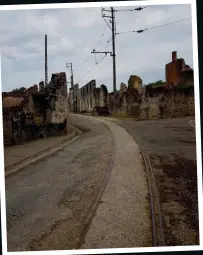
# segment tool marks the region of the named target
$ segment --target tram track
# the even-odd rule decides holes
[[[132,133],[128,130],[126,129],[120,124],[119,123],[107,118],[104,118],[107,120],[117,124],[118,125],[126,130],[139,146],[143,159],[147,175],[147,179],[149,191],[150,212],[151,216],[152,232],[152,245],[153,247],[164,246],[166,245],[165,240],[164,228],[162,215],[160,201],[156,182],[154,174],[152,165],[149,157],[144,146],[139,140],[139,139],[134,137]]]
[[[79,231],[78,236],[77,243],[75,248],[77,249],[81,249],[82,245],[84,244],[85,238],[86,235],[91,224],[96,213],[98,207],[101,201],[101,199],[105,190],[105,188],[107,184],[114,166],[114,164],[116,156],[116,146],[114,138],[112,134],[113,152],[113,154],[106,169],[105,174],[104,180],[99,189],[97,195],[95,199],[92,203],[89,209],[89,211],[83,221],[83,225],[82,230]],[[102,123],[110,132],[111,134],[111,130],[108,125],[102,122]]]

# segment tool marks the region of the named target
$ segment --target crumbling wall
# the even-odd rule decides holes
[[[47,88],[47,89],[49,93],[51,112],[51,122],[54,124],[58,124],[63,123],[67,120],[68,114],[68,106],[67,93],[67,89],[66,74],[63,72],[61,73],[52,74],[51,80]]]
[[[92,113],[96,106],[97,107],[107,107],[108,105],[108,91],[106,86],[105,85],[101,85],[98,89],[96,86],[96,80],[91,80],[91,81],[79,89],[78,88],[77,97],[77,103],[78,107],[77,112],[85,112]]]
[[[192,87],[189,90],[183,91],[180,88],[179,90],[169,89],[164,87],[155,89],[156,88],[147,87],[142,90],[142,94],[137,93],[135,90],[131,91],[129,90],[123,94],[120,98],[116,97],[116,100],[113,101],[112,112],[112,116],[132,116],[138,119],[143,120],[151,119],[171,118],[189,116],[194,116],[195,114],[194,91]]]
[[[94,109],[96,102],[95,103],[96,99],[95,97],[97,97],[95,89],[96,87],[96,81],[94,80],[92,80],[89,82],[81,88],[79,89],[80,91],[80,96],[81,97],[77,98],[77,103],[79,103],[80,107],[78,110],[78,112],[92,112],[93,108]]]
[[[189,116],[194,116],[195,114],[194,93],[194,92],[187,93],[174,91],[170,91],[172,92],[164,93],[158,93],[156,96],[152,97],[148,96],[141,102],[140,107],[140,118],[141,120],[148,119],[152,119],[171,118]]]

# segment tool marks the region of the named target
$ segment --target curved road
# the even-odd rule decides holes
[[[6,179],[7,228],[7,233],[8,251],[34,250],[49,249],[71,249],[77,246],[78,238],[80,237],[81,225],[104,180],[108,165],[111,163],[113,151],[113,138],[111,132],[102,124],[97,121],[88,121],[82,120],[82,125],[86,130],[91,129],[91,131],[87,132],[80,138],[69,145],[54,155],[46,159],[28,167],[27,169],[17,173]],[[81,125],[81,119],[74,118],[74,124]]]
[[[6,180],[7,231],[7,237],[8,251],[45,250],[65,250],[82,248],[143,247],[151,246],[151,229],[149,204],[147,199],[148,193],[146,174],[139,148],[132,137],[122,128],[115,124],[104,119],[79,116],[71,116],[72,125],[83,127],[86,132],[78,139],[48,158],[28,167],[22,171],[10,176]]]
[[[148,247],[152,245],[150,211],[148,197],[147,177],[142,158],[139,148],[133,138],[138,138],[145,148],[150,157],[159,191],[161,205],[164,221],[164,228],[167,245],[194,245],[199,243],[198,226],[197,171],[196,158],[195,125],[192,117],[172,119],[137,122],[133,120],[121,120],[110,118],[99,118],[71,115],[70,120],[75,126],[83,127],[85,133],[77,140],[72,142],[55,154],[46,159],[29,166],[24,170],[6,178],[7,233],[8,251],[43,250],[62,250],[77,249],[141,247]]]

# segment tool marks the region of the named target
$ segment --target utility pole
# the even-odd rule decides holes
[[[48,74],[47,59],[47,36],[45,33],[45,86],[47,86],[48,82]]]
[[[71,74],[71,85],[73,96],[73,110],[75,113],[75,107],[76,109],[75,104],[75,96],[74,85],[73,76],[73,72],[72,63],[66,63],[66,67],[69,68],[70,68]]]
[[[102,7],[102,17],[112,32],[112,51],[111,55],[113,58],[113,91],[115,94],[116,90],[116,62],[115,45],[115,34],[116,36],[115,29],[115,11],[113,7],[112,6],[110,10],[103,8]],[[103,12],[110,12],[111,14],[111,16],[110,16],[103,14]],[[109,24],[106,20],[105,18],[110,18],[111,27]],[[97,52],[94,50],[95,51],[91,53],[104,53],[106,54],[110,52]]]
[[[111,52],[101,51],[97,51],[94,49],[92,53],[96,54],[99,53],[103,53],[107,55],[109,52],[113,59],[113,90],[115,96],[116,88],[116,59],[115,42],[115,36],[118,34],[122,34],[120,33],[116,33],[115,15],[115,12],[126,11],[140,11],[145,8],[148,8],[146,7],[141,7],[132,9],[120,10],[115,9],[112,7],[109,9],[101,8],[101,11],[102,17],[112,33],[112,54]],[[145,30],[137,30],[139,31],[132,31],[135,32],[141,33]],[[111,14],[112,15],[107,15],[103,13],[105,12],[110,12]],[[108,21],[104,18],[108,18],[110,19],[111,27]]]
[[[113,88],[115,94],[116,91],[116,61],[115,46],[115,22],[114,9],[115,8],[111,7],[111,15],[112,31],[112,48],[113,54],[112,52],[113,62]]]

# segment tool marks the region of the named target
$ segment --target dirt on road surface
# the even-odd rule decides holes
[[[146,174],[139,147],[134,140],[124,129],[113,123],[105,124],[95,119],[82,116],[75,116],[71,119],[73,124],[79,127],[83,127],[84,134],[79,138],[53,155],[6,178],[7,239],[8,251],[68,250],[82,248],[118,248],[151,246],[151,226],[149,208],[147,197],[148,193]]]
[[[22,171],[12,175],[6,179],[6,198],[7,220],[7,239],[8,251],[43,250],[72,249],[76,248],[86,226],[84,223],[88,214],[92,211],[92,206],[103,183],[107,172],[111,163],[114,151],[113,147],[114,141],[111,133],[105,126],[95,121],[92,122],[83,120],[83,129],[88,131],[80,138],[50,157],[29,166]]]
[[[194,118],[188,117],[183,118],[145,121],[125,120],[112,119],[110,120],[120,125],[130,132],[133,137],[139,140],[144,147],[150,158],[155,176],[159,194],[164,223],[164,228],[166,244],[171,246],[180,245],[199,245],[199,230],[198,207],[197,178],[196,148],[195,129]]]

